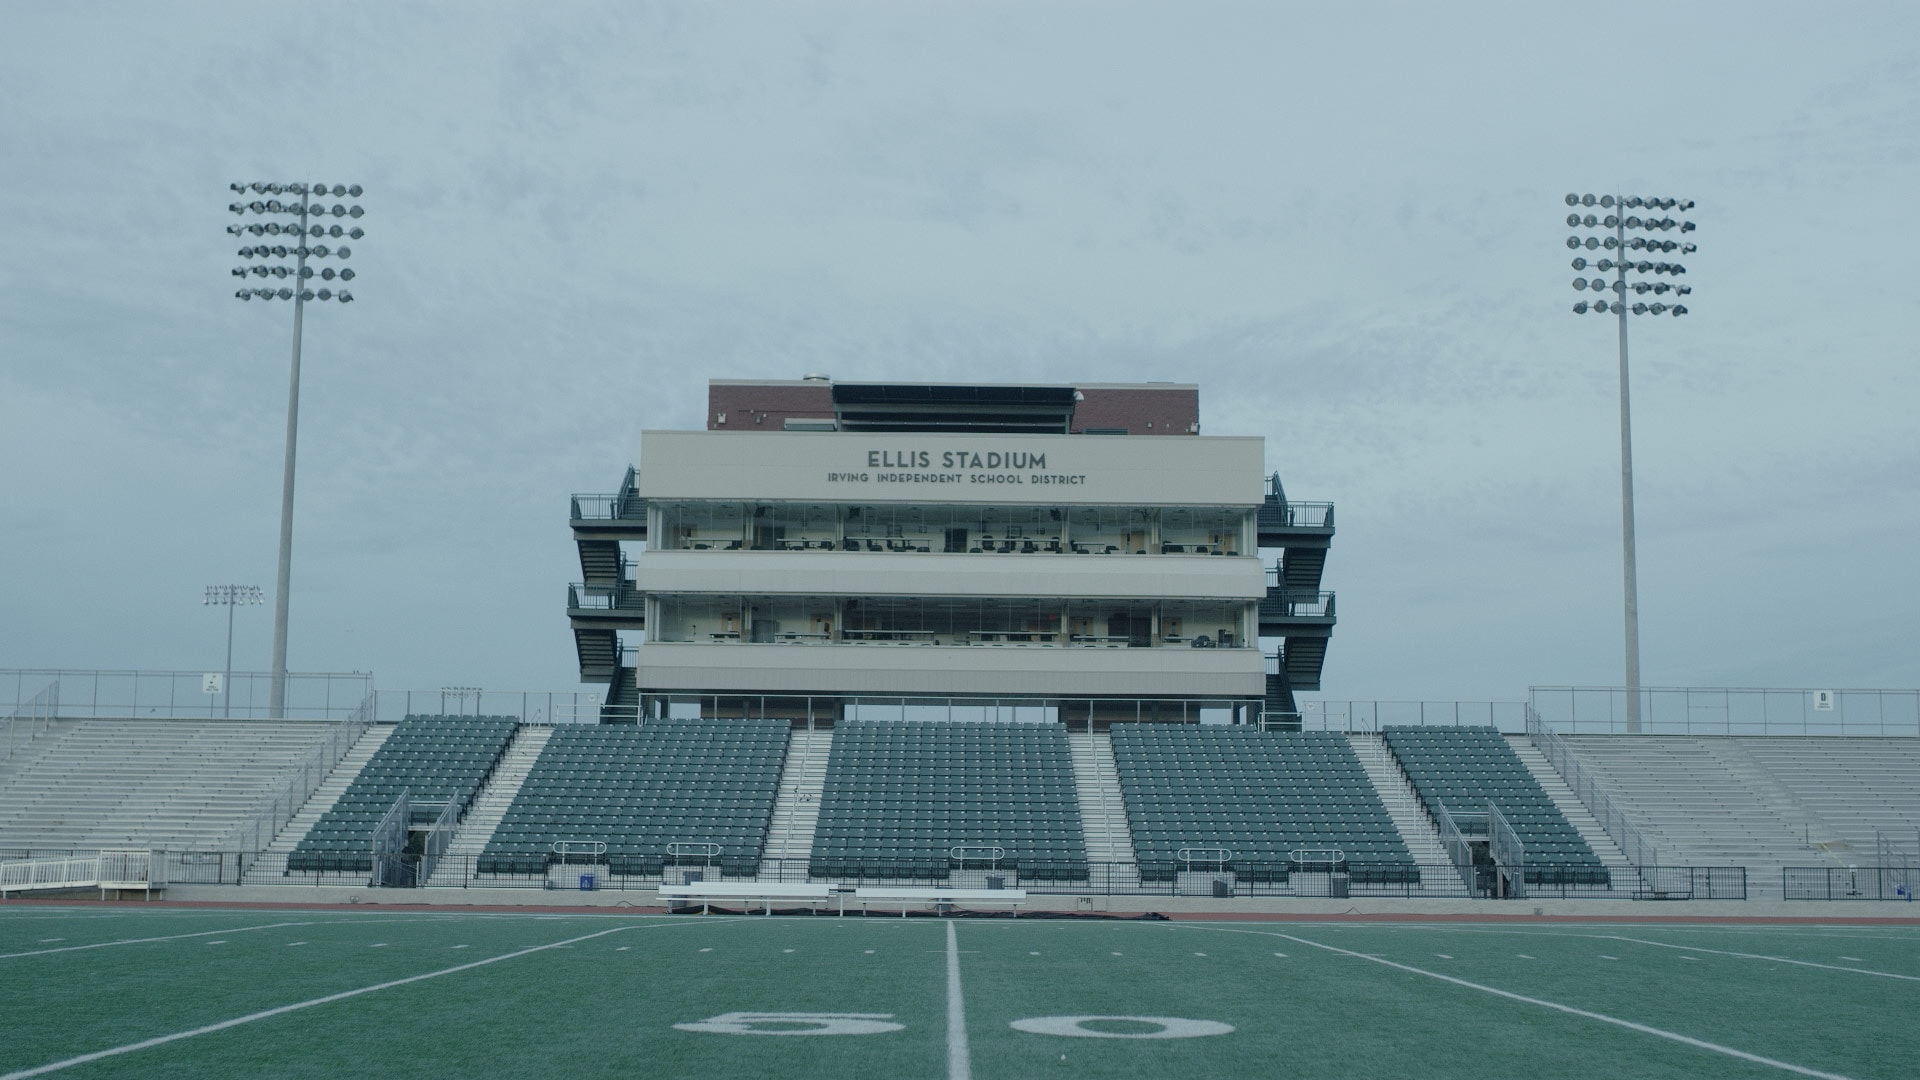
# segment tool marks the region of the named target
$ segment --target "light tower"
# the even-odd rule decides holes
[[[257,182],[230,184],[230,190],[246,201],[231,202],[228,210],[243,217],[249,213],[270,219],[227,226],[228,233],[251,243],[238,249],[239,257],[252,262],[233,268],[235,278],[276,279],[281,285],[258,284],[235,291],[239,300],[291,300],[293,304],[293,337],[284,467],[273,646],[270,716],[284,717],[286,694],[286,660],[294,488],[304,302],[311,300],[351,303],[354,297],[345,285],[356,277],[351,268],[327,266],[316,274],[307,260],[348,259],[352,250],[343,243],[330,246],[324,240],[358,240],[365,234],[357,224],[342,224],[341,217],[356,221],[365,213],[360,205],[322,202],[327,196],[358,198],[364,190],[358,185]],[[340,289],[325,283],[316,291],[309,287],[316,275],[324,283],[340,281]],[[330,226],[320,222],[328,216],[336,219]]]
[[[1663,197],[1602,195],[1566,194],[1568,227],[1611,230],[1612,235],[1569,235],[1565,244],[1576,253],[1570,264],[1575,271],[1597,270],[1596,277],[1577,276],[1572,283],[1576,291],[1612,292],[1612,299],[1580,300],[1571,308],[1575,314],[1615,314],[1618,325],[1626,704],[1628,733],[1641,731],[1641,698],[1628,349],[1628,315],[1686,315],[1690,286],[1667,280],[1687,273],[1684,264],[1648,257],[1692,253],[1698,249],[1691,241],[1670,239],[1666,234],[1686,235],[1697,228],[1692,221],[1677,221],[1665,212],[1693,210],[1694,201]],[[1607,251],[1591,262],[1580,251]],[[1654,296],[1653,301],[1627,299],[1629,291],[1637,297]],[[1651,234],[1627,236],[1629,230]],[[1627,213],[1643,209],[1648,216]],[[1615,274],[1611,283],[1600,275]]]
[[[224,606],[228,608],[226,663],[222,683],[223,717],[230,717],[233,626],[233,607],[244,605],[256,605],[261,603],[261,589],[257,586],[229,585],[211,585],[206,587],[204,606]]]

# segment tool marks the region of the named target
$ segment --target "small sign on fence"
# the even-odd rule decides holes
[[[1832,711],[1834,707],[1834,692],[1830,690],[1815,690],[1812,695],[1813,701],[1812,708],[1816,711]]]
[[[202,677],[202,693],[209,695],[217,695],[222,692],[224,676],[220,673],[204,673]]]

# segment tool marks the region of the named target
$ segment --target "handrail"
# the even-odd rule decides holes
[[[441,858],[449,848],[459,820],[459,805],[455,799],[447,799],[443,803],[440,811],[426,833],[418,879],[423,883],[430,879]]]
[[[1487,807],[1489,846],[1489,853],[1508,879],[1507,895],[1517,898],[1525,898],[1525,845],[1496,805],[1490,801]]]
[[[372,887],[397,886],[402,882],[388,880],[389,863],[396,862],[403,858],[409,837],[411,812],[410,789],[402,789],[392,806],[387,811],[373,831],[371,839],[371,870],[368,885]]]
[[[1632,865],[1637,869],[1661,865],[1658,849],[1632,824],[1607,793],[1601,789],[1595,777],[1579,761],[1568,744],[1548,726],[1530,704],[1526,710],[1526,732],[1530,740],[1622,851]]]
[[[1214,862],[1216,872],[1223,870],[1226,864],[1233,861],[1235,854],[1230,848],[1215,846],[1183,846],[1176,850],[1176,858],[1186,866],[1189,872],[1194,862]],[[1204,852],[1217,853],[1217,857],[1203,858],[1197,854]]]
[[[1435,802],[1431,808],[1437,831],[1448,856],[1472,895],[1475,880],[1471,847],[1464,837],[1455,820],[1444,804]]]

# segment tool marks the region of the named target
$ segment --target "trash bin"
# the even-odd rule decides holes
[[[1006,886],[1006,877],[1003,875],[989,875],[985,877],[986,884],[986,888],[990,890],[1003,890]]]
[[[578,880],[578,887],[579,891],[594,891],[596,887],[596,876],[591,873],[584,873],[579,875]]]
[[[1350,878],[1344,875],[1333,875],[1330,880],[1330,897],[1344,899],[1350,897]]]
[[[1212,895],[1216,898],[1230,898],[1232,894],[1232,882],[1222,878],[1217,878],[1212,881]]]

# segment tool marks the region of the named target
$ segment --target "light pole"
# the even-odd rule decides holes
[[[223,717],[230,717],[233,626],[233,608],[242,605],[256,605],[262,603],[261,590],[258,586],[226,585],[206,586],[204,605],[228,607],[227,644],[225,672],[222,683]]]
[[[254,182],[229,185],[243,199],[251,193],[253,200],[231,203],[228,210],[241,217],[251,213],[271,219],[227,226],[228,234],[244,238],[277,238],[238,249],[240,258],[256,261],[232,269],[235,278],[292,279],[291,285],[243,287],[234,294],[239,300],[292,300],[294,307],[291,369],[284,466],[272,663],[271,717],[284,717],[286,693],[286,653],[302,331],[304,303],[309,300],[352,302],[354,297],[344,286],[356,276],[350,268],[314,270],[307,265],[308,259],[349,258],[352,250],[344,244],[329,247],[323,239],[360,239],[365,233],[356,225],[320,224],[321,217],[360,219],[364,212],[360,205],[321,202],[326,196],[359,198],[363,191],[360,185]],[[308,287],[316,275],[324,282],[341,281],[338,291],[326,284],[316,291]],[[282,196],[298,196],[298,201],[281,201]],[[277,220],[283,215],[294,218],[290,223]]]
[[[1675,221],[1671,216],[1653,217],[1652,213],[1693,209],[1695,202],[1667,197],[1596,195],[1566,194],[1568,227],[1611,230],[1612,235],[1569,235],[1565,244],[1577,253],[1570,264],[1575,271],[1586,271],[1590,265],[1602,275],[1612,270],[1615,279],[1576,277],[1572,283],[1576,291],[1613,292],[1613,299],[1579,300],[1571,309],[1577,314],[1615,314],[1618,326],[1626,704],[1628,733],[1641,732],[1641,695],[1628,351],[1628,315],[1686,315],[1689,309],[1679,300],[1690,295],[1692,287],[1663,279],[1687,273],[1682,263],[1647,259],[1647,255],[1690,254],[1697,250],[1695,243],[1670,239],[1663,234],[1677,232],[1684,236],[1697,228],[1692,221]],[[1577,252],[1603,250],[1611,253],[1591,262]],[[1653,302],[1626,299],[1630,291],[1638,297],[1654,296]],[[1626,212],[1645,209],[1647,218]],[[1629,230],[1656,235],[1627,236]],[[1670,305],[1663,298],[1671,293],[1676,301]],[[1597,215],[1591,211],[1597,206],[1606,213]]]

